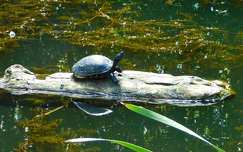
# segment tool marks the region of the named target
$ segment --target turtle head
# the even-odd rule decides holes
[[[115,71],[118,63],[123,57],[125,53],[123,51],[119,53],[115,56],[113,63],[113,67],[112,65],[111,71]]]
[[[113,66],[114,68],[123,57],[125,53],[123,51],[119,53],[115,56],[113,64]]]

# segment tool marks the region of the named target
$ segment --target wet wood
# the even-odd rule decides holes
[[[25,68],[21,65],[16,64],[11,66],[5,70],[5,75],[0,80],[0,89],[6,90],[15,95],[32,94],[41,95],[39,94],[55,95],[81,99],[95,100],[100,99],[103,101],[110,101],[121,102],[119,101],[143,102],[157,104],[169,104],[181,106],[201,106],[210,105],[219,102],[232,95],[230,90],[225,88],[229,85],[220,81],[208,81],[196,76],[175,76],[167,74],[158,74],[149,72],[133,71],[123,71],[121,75],[114,73],[119,81],[118,83],[114,83],[111,79],[75,79],[72,73],[55,73],[48,76],[43,80],[37,79],[34,73]]]

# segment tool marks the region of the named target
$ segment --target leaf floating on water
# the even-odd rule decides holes
[[[98,107],[96,107],[96,106],[81,102],[77,102],[73,101],[73,102],[75,105],[76,106],[81,110],[83,111],[87,114],[94,116],[102,116],[107,115],[113,112],[112,110],[104,108]]]

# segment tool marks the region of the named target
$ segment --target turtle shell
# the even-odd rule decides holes
[[[113,65],[113,61],[106,57],[101,55],[90,55],[92,56],[88,56],[81,59],[76,63],[74,64],[72,68],[72,72],[73,72],[75,77],[87,77],[98,76],[102,76],[108,73],[111,69]]]

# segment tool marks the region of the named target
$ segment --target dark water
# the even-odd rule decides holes
[[[168,1],[164,2],[151,0],[134,2],[132,9],[140,12],[138,16],[129,15],[136,21],[149,20],[160,20],[167,21],[183,19],[187,16],[194,22],[186,22],[187,28],[205,30],[200,27],[217,28],[217,30],[205,31],[202,39],[210,40],[226,47],[214,48],[210,43],[205,46],[199,45],[205,41],[193,46],[200,49],[189,51],[179,48],[174,51],[154,51],[143,49],[137,50],[106,46],[96,49],[96,47],[84,46],[78,43],[77,37],[67,41],[65,36],[57,38],[48,32],[43,34],[39,31],[31,38],[18,38],[19,30],[14,28],[14,14],[9,14],[10,22],[0,22],[7,28],[0,28],[2,42],[10,30],[15,32],[17,46],[9,45],[1,45],[0,56],[0,74],[3,75],[6,68],[13,64],[21,64],[37,73],[48,73],[60,71],[69,72],[73,64],[81,58],[88,55],[97,53],[113,58],[115,54],[121,50],[125,51],[126,55],[120,66],[125,69],[148,71],[178,75],[196,75],[206,79],[218,79],[226,81],[231,84],[233,89],[238,94],[233,98],[209,107],[179,107],[168,105],[145,107],[166,116],[186,126],[216,145],[228,152],[240,152],[243,148],[243,118],[243,91],[241,87],[243,83],[242,71],[243,67],[242,61],[243,33],[242,2],[232,1],[199,2],[195,1]],[[73,106],[66,107],[48,116],[43,123],[43,127],[58,119],[63,119],[57,127],[51,127],[49,136],[60,136],[66,139],[77,137],[89,137],[115,139],[131,142],[156,152],[195,152],[216,151],[208,145],[189,135],[175,129],[140,116],[126,109],[122,105],[111,107],[114,112],[108,116],[100,117],[89,116]],[[25,119],[32,119],[38,106],[21,105],[21,98],[15,97],[10,97],[7,102],[14,103],[9,105],[3,104],[0,108],[0,152],[12,151],[19,146],[32,138],[36,137],[27,132],[31,128],[18,124]],[[53,151],[79,151],[83,149],[93,151],[130,151],[125,148],[115,144],[102,142],[81,144],[73,149],[55,141],[51,142],[52,137],[45,140],[35,141],[24,148],[32,152]],[[62,2],[54,2],[46,6],[42,0],[43,8],[28,7],[27,3],[21,3],[21,7],[27,5],[25,9],[42,10],[51,5],[56,6],[45,12],[54,13],[48,19],[39,20],[36,25],[48,24],[62,24],[62,21],[58,22],[56,16],[63,16],[85,18],[77,13],[82,9],[95,9],[98,4],[94,4],[89,7],[80,7]],[[86,27],[76,27],[71,30],[76,31],[89,31],[103,25],[102,20],[96,24]],[[113,9],[119,8],[133,2],[128,1],[113,2]],[[171,36],[180,33],[179,29],[168,27],[163,27]],[[179,38],[172,41],[175,46],[185,41]],[[11,12],[11,7],[4,6],[4,1],[0,8]],[[53,109],[55,106],[42,105],[41,107]],[[13,1],[12,5],[19,5]],[[76,45],[69,41],[77,42]],[[2,103],[7,101],[0,101]]]

